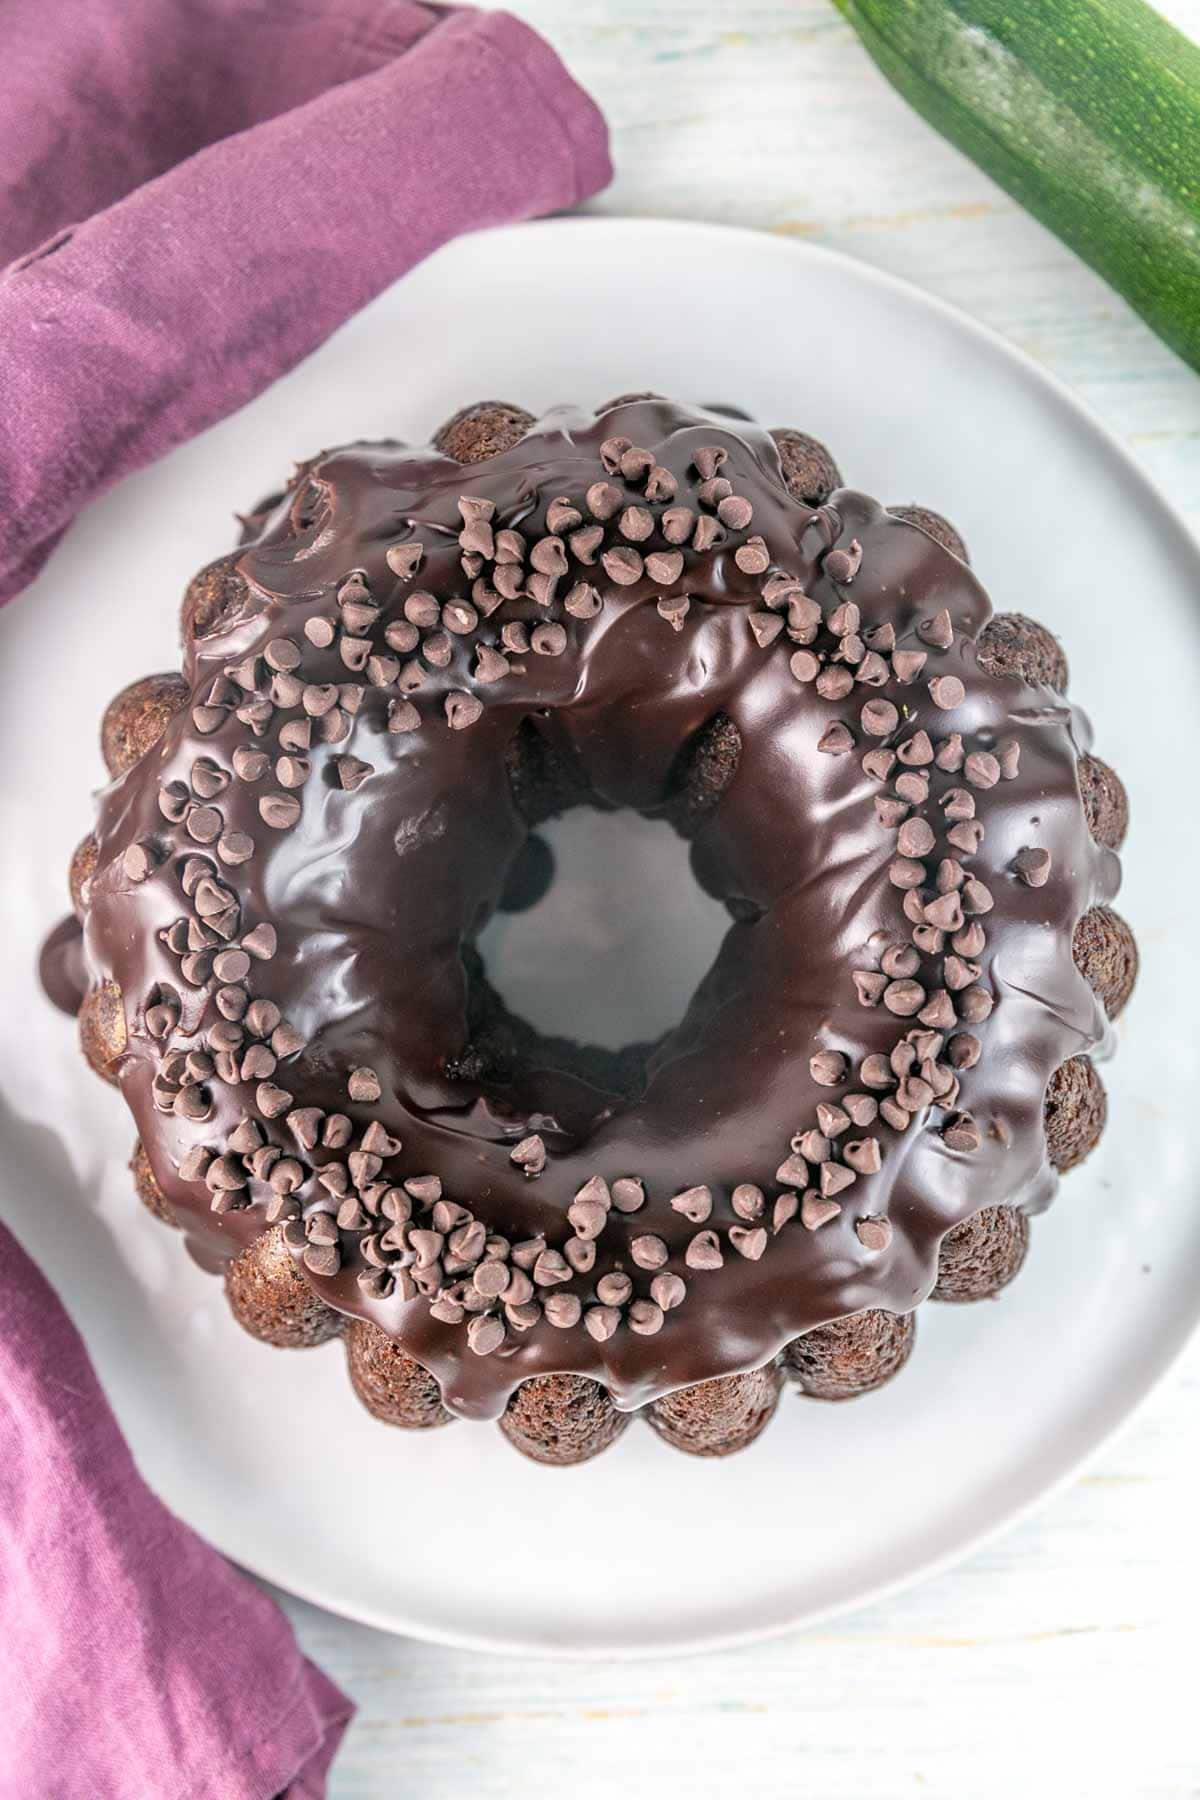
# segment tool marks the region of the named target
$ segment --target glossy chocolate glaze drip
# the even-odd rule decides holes
[[[72,913],[59,921],[43,942],[39,955],[38,966],[39,980],[46,995],[58,1009],[71,1016],[78,1013],[88,986],[88,979],[83,950],[82,926]]]
[[[478,1355],[463,1326],[431,1317],[427,1296],[374,1298],[361,1285],[360,1235],[342,1230],[337,1273],[306,1275],[334,1308],[374,1321],[438,1376],[451,1411],[490,1418],[524,1377],[559,1370],[596,1375],[626,1409],[688,1383],[759,1366],[801,1332],[867,1307],[909,1311],[932,1287],[942,1234],[988,1204],[1041,1208],[1054,1192],[1041,1123],[1046,1080],[1064,1059],[1104,1044],[1104,1013],[1071,959],[1075,921],[1117,891],[1119,862],[1089,838],[1074,768],[1090,737],[1084,717],[1045,689],[980,670],[973,645],[991,610],[982,588],[961,561],[860,493],[842,489],[820,515],[787,494],[773,440],[753,425],[645,399],[602,415],[557,409],[509,451],[467,469],[426,448],[353,447],[317,461],[318,515],[298,533],[281,503],[237,561],[248,590],[241,613],[190,647],[184,673],[199,704],[226,670],[284,636],[302,648],[304,683],[346,683],[337,647],[310,643],[305,623],[337,617],[336,591],[358,569],[380,614],[373,644],[416,588],[445,600],[472,590],[460,564],[461,496],[494,502],[494,525],[543,538],[548,504],[566,495],[590,523],[584,493],[605,474],[600,444],[618,434],[648,448],[679,484],[676,503],[697,508],[697,450],[727,451],[721,474],[753,505],[753,522],[704,551],[687,546],[682,577],[668,589],[690,601],[678,631],[658,609],[662,582],[617,583],[600,564],[570,570],[596,587],[603,610],[584,621],[551,606],[568,639],[560,655],[514,654],[503,680],[473,678],[475,642],[496,643],[506,620],[544,621],[548,610],[519,597],[452,642],[449,666],[429,669],[413,696],[420,728],[389,734],[386,713],[398,690],[366,687],[342,742],[313,742],[296,825],[272,830],[258,809],[276,779],[232,780],[215,799],[226,829],[254,839],[254,855],[233,868],[165,822],[158,795],[203,756],[228,771],[237,745],[278,752],[278,710],[260,741],[234,716],[178,715],[155,748],[102,795],[85,943],[91,977],[121,986],[130,1033],[119,1076],[159,1183],[200,1255],[232,1255],[264,1230],[269,1187],[250,1178],[243,1208],[216,1213],[205,1181],[182,1179],[180,1162],[199,1145],[216,1151],[247,1116],[289,1157],[297,1150],[284,1119],[256,1111],[254,1083],[210,1082],[212,1114],[198,1123],[158,1108],[152,1084],[164,1046],[146,1030],[145,1009],[165,990],[183,1003],[171,1044],[187,1048],[216,1017],[208,987],[188,986],[161,935],[189,911],[177,874],[188,853],[204,853],[241,904],[240,932],[269,922],[278,946],[244,978],[251,995],[269,997],[304,1042],[272,1075],[297,1106],[381,1123],[401,1144],[381,1180],[436,1173],[445,1193],[513,1245],[540,1233],[561,1248],[574,1195],[591,1178],[639,1177],[648,1197],[641,1211],[607,1214],[593,1270],[555,1288],[591,1304],[601,1275],[625,1271],[642,1297],[651,1279],[629,1252],[634,1237],[662,1238],[687,1295],[648,1336],[622,1323],[604,1340],[541,1320]],[[694,839],[694,868],[705,889],[729,902],[735,919],[684,1020],[653,1049],[645,1092],[633,1101],[552,1067],[524,1066],[501,1086],[448,1078],[445,1068],[468,1044],[468,980],[461,953],[497,904],[529,831],[510,792],[508,749],[523,726],[576,764],[599,803],[662,813],[684,748],[719,713],[735,724],[742,744],[733,781]],[[882,1165],[837,1196],[843,1210],[818,1228],[771,1221],[791,1140],[851,1088],[863,1057],[888,1053],[914,1020],[859,1003],[853,973],[878,968],[880,945],[910,941],[902,894],[889,878],[897,837],[878,820],[859,711],[875,698],[901,709],[892,744],[924,728],[936,744],[955,731],[976,751],[1016,739],[1020,768],[976,797],[987,834],[966,868],[992,891],[981,982],[995,1002],[954,1105],[970,1113],[982,1141],[970,1152],[946,1142],[946,1112],[928,1106],[902,1132],[874,1122]],[[929,651],[923,674],[831,700],[792,674],[788,636],[762,648],[748,625],[767,577],[734,561],[752,535],[829,615],[848,600],[861,611],[861,633],[892,624],[898,648]],[[699,1269],[686,1260],[698,1224],[670,1206],[672,1195],[701,1183],[710,1189],[723,1266]],[[749,1182],[765,1191],[767,1246],[757,1259],[733,1249],[731,1193]],[[451,692],[477,698],[483,710],[467,730],[449,729],[442,701]],[[848,1058],[848,1077],[834,1090],[813,1078],[811,1058],[826,1050]],[[545,1142],[546,1169],[530,1180],[509,1154],[530,1133]],[[370,1105],[347,1098],[348,1072],[365,1065],[377,1073],[382,1095]],[[425,546],[416,579],[399,581],[385,560],[389,547]],[[1013,860],[1032,845],[1051,854],[1050,879],[1030,886]],[[932,703],[929,677],[960,677],[966,694],[949,712]],[[862,566],[839,586],[825,559],[858,544]],[[945,608],[955,633],[943,650],[916,633]],[[854,732],[852,754],[817,749],[836,720]],[[929,817],[941,829],[937,798],[964,778],[934,767]],[[126,851],[143,845],[159,866],[133,880]],[[338,761],[350,755],[371,772],[346,792]],[[331,1201],[311,1178],[296,1194],[306,1213]]]

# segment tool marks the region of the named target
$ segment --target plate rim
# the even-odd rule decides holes
[[[238,1544],[239,1518],[234,1513],[217,1549],[245,1570],[280,1591],[337,1616],[384,1632],[455,1649],[582,1662],[635,1662],[724,1651],[771,1640],[887,1600],[947,1570],[1016,1527],[1053,1499],[1136,1421],[1150,1397],[1171,1374],[1200,1326],[1200,1291],[1189,1316],[1178,1312],[1115,1415],[1102,1424],[1082,1451],[1075,1444],[1049,1459],[1054,1472],[1047,1479],[1023,1473],[1018,1483],[1023,1495],[977,1529],[964,1529],[946,1548],[918,1559],[891,1579],[867,1580],[832,1602],[798,1610],[760,1625],[674,1636],[670,1634],[599,1646],[449,1628],[337,1594],[319,1581],[272,1569],[261,1548]],[[711,244],[752,241],[755,254],[824,265],[839,275],[933,315],[1053,398],[1085,436],[1102,446],[1172,541],[1171,549],[1200,573],[1200,545],[1179,509],[1160,489],[1118,435],[1067,383],[998,331],[917,284],[835,248],[748,225],[660,216],[586,211],[473,232],[468,237],[495,241],[539,237],[651,237],[660,249],[663,235]],[[425,261],[452,254],[463,239],[454,239]]]

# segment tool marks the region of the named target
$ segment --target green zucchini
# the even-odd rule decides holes
[[[1200,370],[1200,50],[1141,0],[834,0],[885,75],[920,114],[1100,272],[1184,359]]]

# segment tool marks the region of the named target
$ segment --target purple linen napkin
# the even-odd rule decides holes
[[[299,1651],[289,1625],[274,1604],[167,1510],[143,1483],[96,1379],[82,1341],[50,1287],[4,1226],[0,1224],[0,1653],[6,1696],[0,1712],[0,1794],[15,1800],[147,1800],[161,1795],[199,1800],[261,1800],[285,1792],[294,1800],[320,1800],[325,1773],[354,1708]]]
[[[432,250],[463,231],[568,207],[600,188],[611,176],[604,120],[541,38],[510,15],[386,0],[7,0],[0,82],[0,262],[0,348],[0,602],[33,579],[77,511],[105,488],[244,403],[322,342],[346,317]],[[0,1224],[0,1665],[7,1679],[0,1724],[0,1795],[116,1800],[265,1800],[277,1794],[316,1800],[353,1707],[301,1653],[277,1608],[164,1508],[142,1483],[71,1322],[37,1270]]]
[[[0,254],[20,256],[0,277],[0,603],[30,583],[78,509],[111,484],[240,406],[317,346],[350,314],[441,244],[465,231],[576,205],[611,177],[604,120],[546,43],[512,15],[378,0],[107,0],[9,0],[0,88]]]

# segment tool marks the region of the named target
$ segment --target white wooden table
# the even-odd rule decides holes
[[[351,1691],[360,1708],[331,1783],[334,1796],[475,1800],[558,1792],[577,1800],[623,1795],[714,1800],[745,1796],[940,1796],[1120,1797],[1200,1795],[1200,1737],[1192,1679],[1200,1566],[1200,1345],[1196,1345],[1116,1444],[1040,1514],[949,1574],[835,1624],[743,1652],[630,1666],[561,1664],[451,1652],[385,1636],[286,1600],[305,1648]],[[729,221],[814,239],[906,277],[995,327],[1068,382],[1125,441],[1175,503],[1200,527],[1200,381],[1152,336],[1113,293],[894,97],[827,0],[511,0],[514,9],[548,35],[609,114],[618,176],[596,210]],[[1200,38],[1200,0],[1159,0],[1175,21]]]

